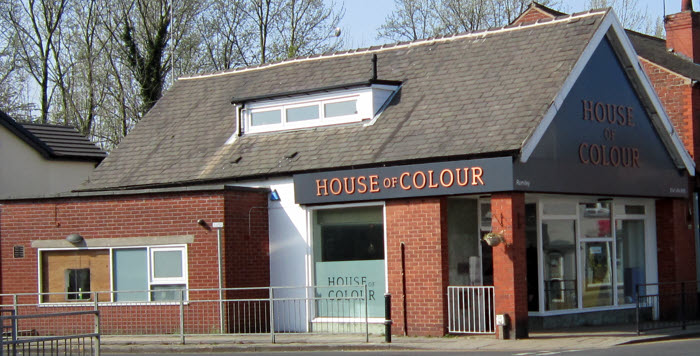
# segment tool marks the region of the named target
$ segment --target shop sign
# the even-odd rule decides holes
[[[356,302],[342,310],[332,304],[325,305],[320,302],[318,316],[325,317],[337,317],[350,315],[360,317],[364,316],[365,284],[367,288],[367,313],[369,317],[384,317],[384,299],[385,283],[384,272],[385,268],[384,259],[377,260],[340,261],[332,262],[319,262],[315,263],[316,285],[316,296],[323,299],[346,299]]]
[[[508,190],[512,190],[512,157],[499,157],[495,158],[442,162],[423,164],[327,172],[294,175],[296,203],[303,204],[389,199],[412,197],[479,193]]]
[[[517,162],[514,168],[515,190],[555,193],[588,194],[618,196],[677,197],[688,196],[686,172],[675,165],[668,148],[660,136],[668,134],[657,130],[638,93],[632,85],[626,72],[619,62],[611,44],[607,40],[602,42],[571,89],[546,131],[539,140],[535,149],[525,163]]]

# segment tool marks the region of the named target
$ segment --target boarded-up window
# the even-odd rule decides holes
[[[110,291],[109,254],[109,250],[81,250],[59,251],[42,251],[42,293],[52,293],[43,296],[42,302],[50,302],[83,301],[90,298],[90,294],[85,292],[84,288],[96,291]],[[99,301],[110,301],[110,296],[106,293],[99,296]],[[88,270],[81,272],[71,272],[81,270]],[[84,293],[79,293],[82,287]],[[66,294],[70,292],[79,294]]]

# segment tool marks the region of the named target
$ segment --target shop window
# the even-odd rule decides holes
[[[316,292],[332,295],[357,295],[364,292],[363,286],[368,285],[368,317],[383,317],[384,313],[383,297],[385,284],[383,208],[379,206],[315,210],[313,218],[313,241],[315,284],[321,288]],[[336,310],[320,307],[317,311],[317,317],[359,317],[365,314],[359,302],[354,310]]]
[[[636,290],[636,285],[646,283],[645,264],[646,259],[644,238],[644,220],[616,220],[617,284],[618,305],[635,303],[637,299]]]
[[[577,274],[576,251],[576,236],[575,219],[548,219],[542,220],[542,237],[544,272],[544,288],[545,310],[554,310],[573,309],[577,307]]]
[[[80,269],[66,269],[65,271],[67,300],[86,300],[90,299],[90,268],[82,268]]]

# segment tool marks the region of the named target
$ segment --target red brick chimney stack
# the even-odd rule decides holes
[[[682,0],[681,11],[693,11],[692,4],[692,0]]]
[[[681,0],[681,12],[676,14],[669,15],[665,18],[666,40],[666,45],[668,49],[690,58],[696,63],[700,62],[700,13],[694,12],[691,0]]]

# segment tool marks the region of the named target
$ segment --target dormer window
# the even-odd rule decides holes
[[[266,97],[243,99],[238,103],[243,106],[241,119],[245,133],[256,133],[298,129],[323,126],[356,123],[373,119],[382,109],[398,88],[400,83],[394,82],[378,84],[367,82],[346,87],[320,89],[304,93],[289,93]]]

